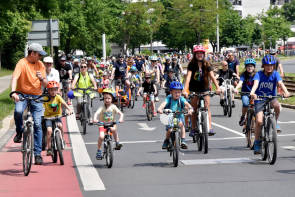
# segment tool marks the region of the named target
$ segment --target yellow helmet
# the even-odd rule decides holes
[[[115,90],[114,92],[112,88],[105,88],[102,92],[102,94],[106,94],[105,93],[109,94],[113,96],[114,99],[115,97]]]

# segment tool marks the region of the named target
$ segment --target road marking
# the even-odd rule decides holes
[[[137,123],[141,128],[138,129],[149,131],[155,130],[157,128],[155,127],[150,127],[146,124],[148,123]]]
[[[295,122],[295,121],[286,121],[284,122],[278,121],[279,124],[294,124]]]
[[[280,134],[277,136],[281,137],[294,136],[295,136],[295,134]]]
[[[287,150],[291,150],[294,151],[295,150],[295,146],[282,146],[280,147]]]
[[[246,136],[242,133],[231,129],[223,126],[216,123],[212,122],[212,126],[213,125],[217,127],[219,127],[223,129],[231,132],[241,136],[243,137]]]
[[[227,164],[244,163],[252,163],[257,161],[258,160],[247,158],[221,158],[219,159],[206,159],[188,160],[181,160],[181,164],[182,163],[185,165],[206,165],[223,164]]]
[[[85,145],[82,137],[79,130],[75,117],[74,113],[73,115],[67,117],[68,128],[70,135],[72,146],[73,154],[78,171],[85,191],[101,190],[105,190],[105,187],[97,171],[94,167],[89,156]]]

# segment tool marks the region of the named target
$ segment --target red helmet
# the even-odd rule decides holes
[[[52,88],[58,88],[59,87],[59,83],[55,81],[49,81],[47,85],[47,89]]]
[[[205,48],[201,45],[197,45],[193,47],[193,51],[194,53],[198,52],[202,52],[205,53],[206,52]]]

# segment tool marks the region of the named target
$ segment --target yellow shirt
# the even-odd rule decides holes
[[[56,95],[54,98],[50,98],[52,99],[48,102],[44,102],[44,104],[43,104],[45,109],[44,116],[44,118],[52,118],[58,116],[62,116],[62,105],[63,99],[60,95]]]
[[[106,110],[105,105],[101,106],[96,113],[97,113],[99,117],[98,118],[99,121],[102,122],[111,122],[115,120],[115,115],[121,111],[117,108],[117,106],[113,104],[111,104]]]

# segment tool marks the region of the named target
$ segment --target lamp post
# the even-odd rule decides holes
[[[152,45],[153,41],[153,30],[152,23],[152,19],[150,15],[154,12],[154,8],[149,8],[147,12],[148,13],[150,17],[148,21],[148,23],[150,26],[151,31],[150,34],[150,49],[152,55],[153,52],[153,43]]]
[[[217,14],[216,21],[217,25],[216,30],[216,34],[217,48],[217,53],[221,52],[220,51],[219,36],[219,16],[218,12],[219,6],[218,0],[216,1],[217,5],[216,4],[217,8]]]

